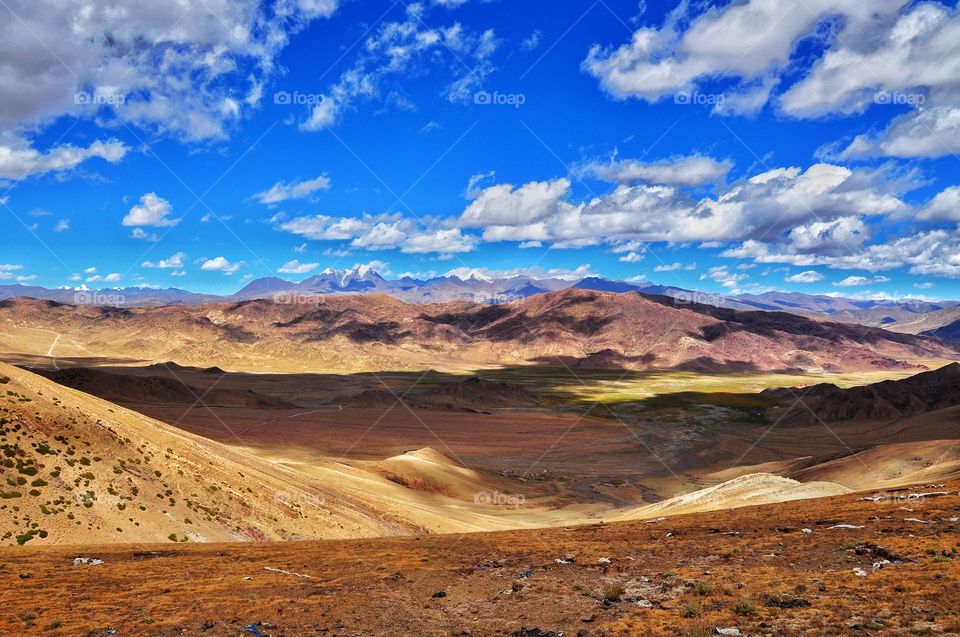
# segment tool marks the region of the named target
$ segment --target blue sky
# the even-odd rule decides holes
[[[87,2],[83,13],[63,2],[0,7],[0,45],[0,56],[9,66],[0,76],[0,283],[102,287],[142,285],[231,293],[253,278],[275,275],[298,280],[325,268],[370,263],[387,276],[525,272],[575,278],[588,274],[734,293],[775,289],[862,296],[960,298],[960,172],[960,23],[955,4],[845,1],[698,3],[615,2],[576,3],[449,0],[418,3],[363,0],[212,0],[184,10],[156,2],[111,13],[106,2]],[[67,32],[64,15],[78,15]]]

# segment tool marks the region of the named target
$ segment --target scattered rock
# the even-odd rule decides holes
[[[564,633],[545,630],[538,628],[531,628],[523,627],[519,630],[512,633],[512,637],[564,637]]]
[[[82,565],[86,565],[95,566],[103,564],[103,560],[98,558],[78,557],[74,559],[73,564],[75,566]]]
[[[439,599],[447,597],[447,593],[444,591],[437,591],[439,592],[435,592],[432,596],[433,599]]]
[[[599,558],[598,563],[604,565],[608,565],[612,563],[612,562],[611,558],[607,557],[603,557]]]
[[[740,637],[742,634],[738,628],[734,627],[727,628],[715,628],[715,633],[718,635],[722,635],[730,637]]]
[[[800,597],[793,597],[782,594],[778,595],[768,595],[764,604],[768,607],[786,609],[805,608],[811,606],[810,602]]]

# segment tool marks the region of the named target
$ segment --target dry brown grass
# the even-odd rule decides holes
[[[244,624],[262,620],[276,626],[271,633],[291,635],[334,634],[392,635],[509,634],[523,626],[590,635],[695,635],[714,628],[736,626],[748,634],[806,635],[893,634],[955,634],[960,623],[960,562],[957,557],[959,482],[942,487],[953,495],[918,502],[911,513],[896,505],[863,501],[858,494],[679,517],[656,523],[632,522],[563,529],[374,540],[242,544],[21,548],[0,549],[0,628],[15,634],[33,634],[56,619],[64,623],[54,634],[83,635],[112,626],[124,634],[162,635],[199,634],[238,634]],[[594,593],[614,584],[624,587],[620,602],[605,602]],[[99,566],[71,565],[77,555],[100,557],[105,563]],[[767,599],[805,601],[792,609],[768,605]],[[894,562],[874,572],[871,567],[883,554]],[[569,553],[577,557],[573,564],[558,564],[554,560]],[[861,529],[829,529],[837,523],[854,524]],[[695,617],[683,617],[686,606],[699,608]],[[633,598],[647,599],[653,607],[643,608]],[[267,567],[302,574],[309,578],[271,571]],[[926,525],[906,520],[910,517],[936,522]],[[869,572],[865,578],[855,575],[856,567]],[[715,594],[700,595],[709,585]],[[608,555],[612,564],[597,562]],[[533,576],[519,579],[529,568]]]

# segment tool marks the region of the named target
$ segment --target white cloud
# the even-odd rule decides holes
[[[142,263],[142,268],[177,269],[181,269],[187,256],[184,252],[179,252],[166,259],[162,259],[156,263],[148,261]]]
[[[960,186],[952,186],[945,189],[932,198],[928,203],[921,208],[916,216],[919,219],[929,221],[953,221],[960,222]]]
[[[864,246],[847,254],[835,255],[800,254],[788,246],[749,240],[735,247],[722,252],[721,256],[733,258],[751,259],[759,263],[784,263],[800,266],[826,266],[836,269],[858,269],[872,272],[904,268],[913,274],[960,278],[960,233],[943,230],[930,230],[906,236],[893,238],[885,243]]]
[[[221,272],[227,276],[235,274],[242,266],[242,262],[236,263],[232,263],[224,257],[220,256],[215,258],[206,260],[202,263],[201,268],[204,271],[212,271]]]
[[[641,262],[644,258],[643,253],[639,253],[634,251],[631,251],[623,256],[619,257],[618,261],[629,263],[636,263]]]
[[[848,252],[855,249],[869,239],[869,229],[863,220],[858,217],[842,217],[831,221],[815,221],[793,228],[787,235],[788,242],[799,252],[815,252],[819,254],[834,254]]]
[[[179,223],[180,219],[172,219],[167,216],[173,211],[170,203],[166,200],[152,192],[140,196],[140,204],[133,206],[122,221],[122,225],[140,227],[146,226],[153,227],[170,227]]]
[[[0,280],[13,280],[19,277],[15,273],[24,269],[24,266],[19,264],[0,264]]]
[[[312,271],[319,267],[319,263],[301,263],[296,259],[289,261],[276,270],[280,273],[291,274],[304,274]]]
[[[338,218],[321,215],[294,218],[280,223],[277,228],[314,240],[349,240],[351,247],[375,250],[397,249],[405,253],[429,253],[452,254],[472,251],[480,241],[477,237],[464,233],[458,228],[442,228],[425,226],[396,214],[386,215]]]
[[[487,187],[469,204],[459,219],[460,226],[482,228],[485,241],[542,241],[568,246],[592,245],[602,241],[610,243],[629,241],[703,242],[732,241],[754,238],[779,238],[783,233],[805,224],[826,223],[824,227],[812,226],[797,232],[795,240],[809,243],[835,241],[857,234],[856,217],[884,215],[907,212],[910,208],[896,196],[905,185],[882,170],[855,169],[820,163],[803,170],[797,167],[775,168],[729,185],[715,196],[696,199],[676,187],[660,185],[619,185],[607,194],[578,203],[570,200],[570,182],[565,179],[529,183],[517,188],[508,184]],[[834,220],[846,217],[855,219],[834,224]]]
[[[880,275],[872,277],[854,276],[849,276],[842,280],[834,283],[835,286],[844,287],[856,287],[873,284],[890,282],[890,278]]]
[[[325,175],[321,175],[313,179],[291,183],[278,182],[269,189],[253,196],[263,204],[274,204],[292,199],[298,199],[306,197],[319,190],[326,190],[330,188],[331,182],[329,178]]]
[[[732,167],[732,161],[719,161],[699,154],[671,159],[648,163],[632,160],[620,160],[612,159],[607,163],[592,162],[579,167],[578,172],[584,175],[591,175],[605,181],[624,183],[641,182],[677,186],[693,186],[722,181]]]
[[[94,275],[87,278],[85,282],[101,282],[108,283],[119,282],[121,279],[121,275],[118,273],[112,273],[105,275]]]
[[[523,225],[538,221],[557,212],[560,201],[570,192],[570,180],[563,178],[548,182],[530,182],[517,188],[510,184],[503,184],[488,187],[480,191],[461,216],[461,223],[466,227],[478,227],[496,225]]]
[[[144,240],[154,242],[159,241],[160,237],[157,233],[148,233],[141,228],[137,227],[131,231],[131,238],[140,240]]]
[[[584,278],[597,275],[591,271],[591,264],[583,264],[572,270],[561,268],[547,269],[537,266],[516,268],[505,270],[499,270],[484,268],[477,268],[461,267],[450,270],[444,276],[455,277],[465,280],[472,278],[483,280],[494,280],[515,278],[523,276],[538,279],[554,278],[566,281],[578,281]]]
[[[475,249],[478,242],[477,238],[472,235],[465,235],[458,229],[447,229],[443,230],[428,231],[411,236],[400,244],[401,251],[405,253],[437,253],[448,254],[469,252]],[[361,238],[353,241],[353,245],[360,246]]]
[[[698,83],[710,79],[733,79],[748,85],[766,86],[789,66],[798,40],[814,33],[821,19],[834,16],[843,18],[842,34],[844,41],[858,39],[866,30],[894,16],[906,0],[877,0],[867,3],[856,0],[807,0],[801,4],[790,0],[747,0],[718,9],[711,8],[696,16],[687,15],[690,8],[698,5],[683,2],[669,15],[661,28],[644,27],[635,32],[630,42],[612,50],[594,45],[583,65],[584,69],[599,79],[604,89],[617,98],[635,97],[653,102],[665,96],[697,88]]]
[[[228,125],[238,120],[244,107],[253,107],[259,100],[259,87],[275,71],[275,59],[292,33],[300,30],[311,20],[329,15],[338,7],[335,0],[286,0],[276,3],[261,3],[257,0],[207,0],[202,3],[126,3],[121,7],[109,0],[42,0],[16,4],[16,19],[8,15],[0,23],[0,58],[5,62],[0,78],[0,130],[34,130],[62,115],[79,115],[110,124],[132,124],[193,140],[225,137]]]
[[[542,37],[541,31],[535,30],[531,35],[523,40],[520,46],[522,51],[531,51],[537,49],[540,45]]]
[[[783,95],[781,104],[787,113],[802,117],[814,117],[838,113],[844,114],[861,113],[868,108],[910,107],[909,113],[896,118],[890,126],[876,134],[859,135],[840,155],[844,158],[881,155],[899,157],[940,156],[960,152],[960,107],[956,104],[960,90],[960,76],[956,71],[960,62],[960,50],[955,46],[960,37],[960,17],[955,10],[936,2],[918,3],[899,15],[877,18],[876,23],[864,37],[841,37],[813,66],[809,74]]]
[[[791,275],[786,277],[784,281],[795,283],[814,283],[820,281],[825,277],[817,271],[810,270]]]
[[[97,141],[84,148],[67,144],[54,147],[44,153],[29,146],[27,141],[18,137],[11,139],[6,144],[0,135],[0,178],[19,179],[42,173],[67,171],[92,158],[99,158],[111,163],[119,162],[128,153],[128,148],[118,140]],[[2,74],[0,74],[0,96],[4,92],[2,85]]]
[[[301,130],[316,131],[332,126],[357,102],[381,98],[383,92],[396,104],[405,104],[407,108],[413,106],[401,91],[384,89],[385,85],[393,79],[421,73],[428,64],[455,69],[457,73],[444,91],[449,101],[466,101],[494,69],[490,59],[498,44],[492,30],[476,33],[468,32],[458,23],[443,27],[427,26],[428,10],[423,3],[407,4],[404,19],[380,24],[358,49],[362,52],[353,65],[342,73],[339,79],[323,93],[323,99],[312,107],[307,120],[300,124]],[[444,65],[444,61],[453,59],[452,63]]]
[[[310,114],[307,120],[300,124],[300,130],[313,132],[321,130],[333,125],[336,122],[339,111],[338,105],[334,98],[324,95],[322,100],[311,109]]]
[[[730,271],[727,265],[711,267],[705,274],[701,275],[700,280],[712,280],[727,288],[735,288],[743,281],[749,279],[749,275],[742,273],[738,273]]]
[[[689,264],[685,265],[678,262],[674,262],[676,263],[659,265],[653,269],[657,272],[666,272],[684,270],[688,270],[688,271],[696,269],[696,264]]]
[[[70,228],[70,223],[68,219],[61,219],[54,225],[54,232],[64,232]]]

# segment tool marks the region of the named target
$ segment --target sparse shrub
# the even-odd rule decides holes
[[[734,612],[738,615],[747,617],[752,616],[756,614],[756,607],[750,602],[746,600],[742,600],[736,604],[734,608]]]
[[[610,602],[619,602],[624,592],[624,587],[619,584],[609,584],[603,588],[603,599],[604,599]]]
[[[694,587],[696,593],[701,596],[709,596],[714,593],[714,589],[713,585],[708,582],[697,582]]]
[[[700,610],[699,606],[692,604],[686,604],[681,611],[681,616],[685,618],[692,618],[697,616],[700,614]]]
[[[682,637],[708,637],[713,635],[713,631],[707,626],[702,624],[697,624],[686,629],[681,633]]]
[[[49,631],[59,629],[62,625],[62,621],[58,619],[52,621],[45,626],[45,630]]]

